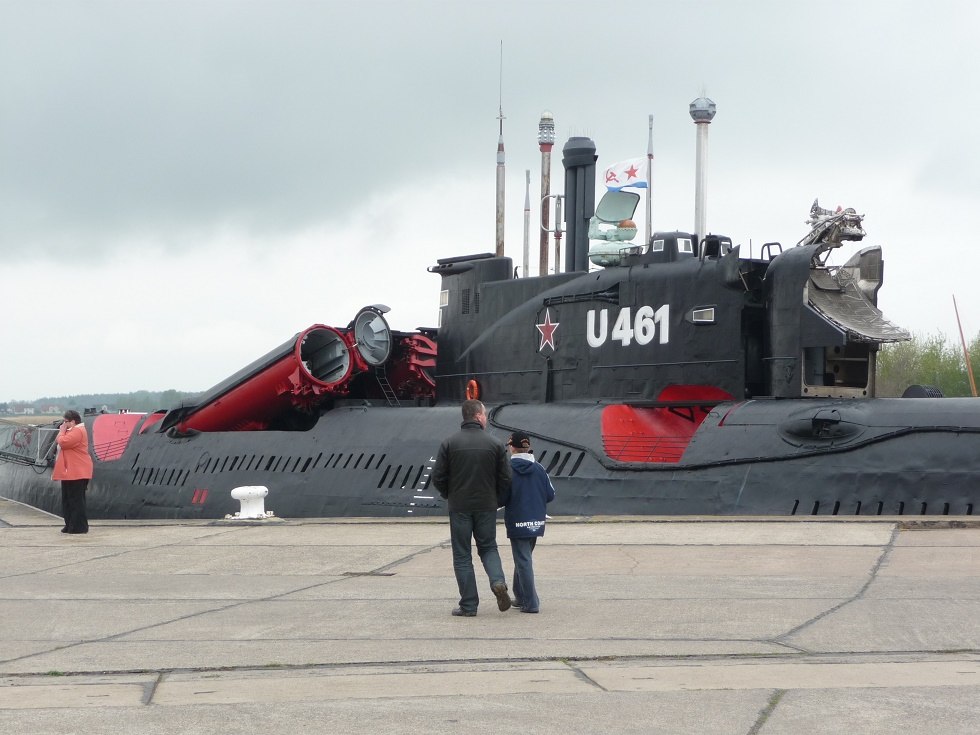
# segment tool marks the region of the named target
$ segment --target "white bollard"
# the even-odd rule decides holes
[[[268,493],[268,488],[264,486],[242,486],[231,490],[231,497],[241,502],[241,510],[233,516],[227,516],[228,518],[249,519],[264,519],[274,515],[271,511],[266,512],[264,508],[264,500]]]

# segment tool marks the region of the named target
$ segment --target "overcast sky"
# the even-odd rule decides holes
[[[974,227],[980,201],[979,6],[976,2],[876,0],[857,2],[608,0],[604,2],[512,0],[221,0],[0,0],[0,292],[6,313],[0,321],[0,400],[147,389],[205,390],[315,322],[344,327],[363,304],[385,303],[395,330],[436,325],[439,279],[424,270],[439,257],[493,251],[496,148],[501,87],[507,162],[506,250],[521,263],[526,168],[532,171],[532,198],[540,188],[537,126],[542,110],[553,112],[558,130],[552,178],[561,187],[561,147],[572,134],[592,137],[602,166],[646,153],[648,114],[654,115],[654,229],[693,229],[695,131],[687,105],[705,92],[719,108],[710,130],[707,219],[709,230],[730,235],[746,249],[774,239],[791,246],[803,236],[810,203],[851,206],[866,215],[864,244],[884,248],[885,280],[878,303],[890,319],[916,333],[957,335],[952,299],[955,294],[968,340],[980,331],[980,295]]]

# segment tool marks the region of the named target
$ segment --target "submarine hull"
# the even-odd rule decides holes
[[[517,426],[532,436],[536,458],[550,473],[558,495],[548,511],[554,515],[972,515],[980,496],[980,425],[973,425],[971,399],[877,399],[836,401],[840,421],[830,427],[821,421],[828,402],[807,400],[726,402],[712,406],[679,455],[669,461],[620,461],[606,452],[612,442],[602,414],[623,404],[584,403],[555,405],[513,404],[490,407],[488,431],[502,440]],[[98,460],[88,495],[89,515],[95,519],[172,518],[219,519],[240,510],[230,491],[242,485],[265,485],[269,490],[265,508],[282,517],[403,517],[445,515],[447,506],[429,482],[439,443],[459,427],[459,407],[335,407],[308,431],[210,432],[177,438],[154,432],[140,433],[137,423],[124,450],[109,460]],[[35,468],[8,463],[0,465],[1,495],[59,514],[60,486]],[[112,419],[111,415],[87,420],[93,434],[100,434],[94,422]],[[635,441],[650,439],[637,433]]]

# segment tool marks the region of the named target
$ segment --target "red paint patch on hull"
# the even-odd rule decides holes
[[[713,404],[733,399],[730,394],[713,386],[670,386],[661,393],[657,400],[674,405],[644,407],[621,404],[607,406],[603,411],[601,419],[604,452],[612,459],[624,462],[655,463],[678,463],[691,440]]]

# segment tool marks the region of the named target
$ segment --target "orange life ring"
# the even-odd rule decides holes
[[[479,385],[475,379],[472,379],[467,382],[465,392],[466,398],[469,400],[478,400],[480,396],[480,389]]]

